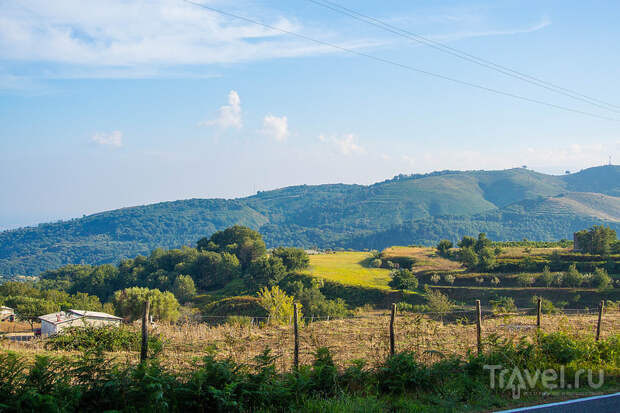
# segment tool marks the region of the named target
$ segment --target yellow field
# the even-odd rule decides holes
[[[310,267],[303,273],[316,277],[337,282],[344,284],[385,289],[390,289],[388,283],[390,280],[390,270],[379,268],[369,268],[362,265],[365,260],[371,256],[368,252],[338,252],[331,254],[324,254],[310,255]]]

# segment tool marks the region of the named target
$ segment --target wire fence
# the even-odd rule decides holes
[[[509,311],[500,311],[487,307],[480,307],[480,344],[478,340],[478,312],[476,308],[462,308],[450,311],[417,313],[406,311],[395,311],[393,329],[390,329],[391,311],[375,311],[342,318],[305,316],[298,319],[297,350],[300,365],[310,364],[319,348],[328,347],[336,364],[341,367],[349,366],[356,360],[363,360],[370,365],[379,365],[391,354],[391,341],[396,352],[409,351],[415,353],[420,362],[427,363],[454,356],[462,357],[478,351],[478,345],[487,350],[495,342],[505,340],[527,340],[534,341],[539,330],[545,333],[560,331],[578,337],[595,337],[599,328],[601,340],[613,334],[618,334],[620,325],[620,311],[614,307],[604,310],[599,327],[599,309],[566,309],[549,313],[541,312],[540,327],[538,327],[538,308],[520,308]],[[268,348],[277,361],[278,368],[285,372],[295,367],[295,335],[294,320],[284,324],[276,324],[268,317],[235,316],[203,316],[201,322],[172,326],[158,326],[155,330],[168,340],[171,362],[180,363],[187,360],[187,353],[197,357],[217,348],[218,357],[229,358],[237,362],[251,364],[254,358]]]

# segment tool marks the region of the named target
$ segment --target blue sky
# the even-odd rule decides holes
[[[127,206],[194,197],[235,197],[289,185],[345,182],[367,184],[399,174],[448,169],[503,169],[523,165],[550,174],[602,164],[620,155],[620,123],[549,108],[445,81],[348,53],[210,12],[181,0],[18,0],[1,0],[0,10],[0,230]],[[610,103],[620,105],[618,46],[620,3],[613,1],[393,1],[389,2],[338,0],[340,4],[458,49]],[[456,58],[303,0],[275,1],[196,1],[359,52],[500,90],[612,118],[620,115],[534,86]]]

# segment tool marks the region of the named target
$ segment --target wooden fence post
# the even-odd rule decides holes
[[[294,311],[293,319],[294,323],[294,357],[293,362],[295,371],[298,371],[299,367],[299,342],[298,319],[298,307],[296,303],[293,305]]]
[[[541,327],[541,323],[542,305],[542,299],[540,298],[538,298],[537,303],[537,328],[540,329]]]
[[[476,300],[476,304],[477,324],[477,346],[478,354],[481,355],[482,353],[482,335],[481,326],[482,322],[481,315],[481,307],[480,300]]]
[[[596,336],[596,341],[599,341],[600,337],[601,328],[602,316],[604,308],[604,301],[602,300],[599,305],[598,321],[597,325]]]
[[[394,356],[395,352],[395,343],[394,328],[396,309],[396,305],[394,302],[392,305],[390,321],[390,356]]]
[[[142,321],[142,336],[140,357],[140,361],[142,362],[146,361],[148,354],[148,328],[150,305],[150,300],[146,299],[145,306]]]

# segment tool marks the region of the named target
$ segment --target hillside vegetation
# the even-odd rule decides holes
[[[494,240],[522,239],[553,240],[571,237],[574,231],[602,223],[620,231],[620,166],[603,166],[564,176],[545,175],[521,168],[501,171],[445,171],[422,175],[399,175],[393,179],[367,186],[342,184],[310,186],[304,185],[262,192],[250,197],[232,200],[214,199],[195,199],[162,203],[103,212],[77,219],[15,230],[0,233],[0,275],[36,275],[45,270],[67,264],[92,264],[112,263],[141,254],[146,255],[156,247],[173,248],[192,244],[199,238],[235,224],[244,225],[260,231],[269,247],[280,245],[327,248],[382,249],[391,245],[433,244],[442,238],[456,240],[467,234],[485,232]]]

